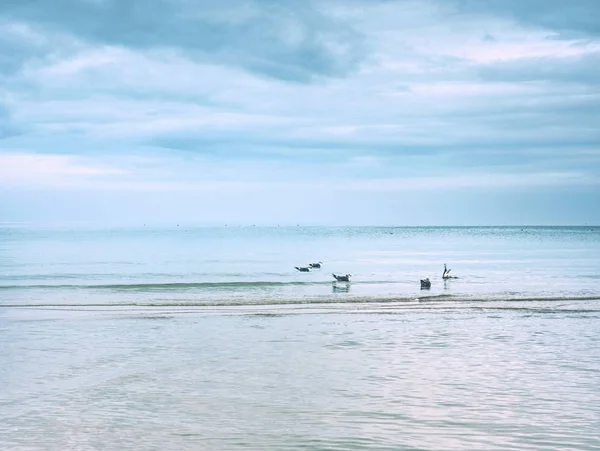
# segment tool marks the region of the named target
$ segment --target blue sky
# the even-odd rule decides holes
[[[451,225],[528,224],[600,224],[600,21],[600,2],[593,0],[470,0],[418,1],[370,0],[330,1],[252,0],[220,2],[201,0],[3,0],[0,4],[0,222],[191,223]]]

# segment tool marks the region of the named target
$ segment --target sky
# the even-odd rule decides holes
[[[0,5],[0,222],[121,224],[396,225],[545,225],[600,224],[600,20],[599,0],[327,0],[311,1],[289,0],[1,0]]]

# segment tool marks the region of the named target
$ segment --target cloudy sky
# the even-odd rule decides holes
[[[316,0],[143,0],[1,0],[0,5],[0,222],[194,223],[451,225],[526,224],[600,224],[600,2],[596,0]]]

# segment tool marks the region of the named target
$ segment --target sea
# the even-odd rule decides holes
[[[169,226],[103,227],[86,225],[41,227],[24,224],[0,224],[0,450],[600,450],[600,227],[339,227]],[[302,273],[294,268],[322,261],[321,267]],[[332,274],[351,274],[350,283],[335,282]],[[456,278],[442,280],[444,263]],[[431,289],[421,289],[420,279],[430,278]]]

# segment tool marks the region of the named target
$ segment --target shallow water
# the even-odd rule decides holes
[[[536,308],[433,310],[399,310],[388,307],[386,311],[272,312],[235,312],[214,314],[171,312],[71,313],[56,311],[46,318],[32,312],[1,321],[3,342],[0,405],[0,443],[3,449],[158,449],[168,450],[295,449],[550,450],[591,450],[600,448],[599,309],[536,312]]]
[[[0,301],[6,305],[118,304],[181,305],[268,304],[294,302],[393,299],[411,299],[417,296],[452,296],[457,299],[553,298],[596,297],[600,292],[600,228],[584,227],[488,228],[337,228],[297,227],[266,228],[244,227],[199,228],[41,229],[18,227],[5,227],[0,230]],[[309,273],[298,273],[293,267],[323,260],[323,268]],[[353,274],[352,284],[332,284],[332,272]],[[445,282],[440,279],[445,262],[459,278]],[[431,291],[420,291],[419,279],[427,277],[433,281]]]
[[[278,229],[106,230],[69,231],[4,228],[0,248],[0,450],[154,449],[159,450],[301,449],[314,450],[600,450],[600,322],[599,269],[600,231],[587,228],[498,229]],[[330,271],[353,272],[354,283],[333,292]],[[325,269],[307,274],[295,273],[293,265],[323,259]],[[447,262],[461,278],[444,284],[439,278],[440,263]],[[428,293],[418,289],[418,277],[431,276],[434,286]]]

